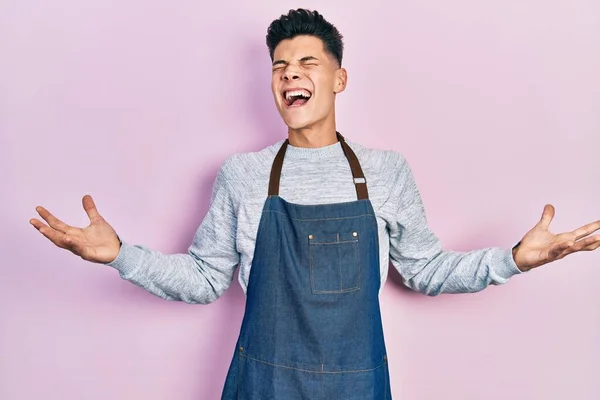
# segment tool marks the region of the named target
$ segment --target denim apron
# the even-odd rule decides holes
[[[256,238],[256,245],[248,284],[245,311],[237,344],[223,390],[222,400],[294,400],[298,399],[341,400],[391,400],[388,365],[379,305],[380,271],[377,224],[373,208],[368,196],[367,185],[358,159],[341,134],[336,133],[351,167],[358,200],[334,204],[304,205],[289,203],[278,195],[283,160],[289,141],[284,142],[273,163],[269,183],[269,194],[265,202]]]

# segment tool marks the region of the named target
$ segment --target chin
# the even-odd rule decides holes
[[[285,121],[284,119],[284,122],[289,129],[292,130],[299,130],[309,128],[312,124],[308,122],[292,121]]]
[[[305,106],[297,108],[288,108],[282,105],[278,109],[281,117],[286,126],[291,130],[297,130],[308,129],[320,124],[322,122],[328,117],[321,112],[318,112],[312,107]]]
[[[288,128],[294,130],[298,130],[308,128],[313,125],[317,122],[312,119],[304,118],[299,118],[296,116],[292,117],[288,115],[282,115],[283,121]]]

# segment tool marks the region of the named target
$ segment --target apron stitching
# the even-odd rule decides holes
[[[340,289],[338,290],[342,291],[344,290],[343,285],[343,279],[341,261],[340,246],[338,246],[337,249],[337,253],[338,257],[337,258],[338,262],[338,266],[340,282]],[[339,234],[338,232],[337,237],[338,243],[339,241]]]
[[[237,396],[238,400],[240,400],[241,396],[241,385],[242,381],[241,372],[242,368],[241,367],[241,362],[242,362],[241,358],[239,359],[238,360],[238,377],[239,377],[237,390]]]
[[[321,290],[313,290],[313,293],[316,294],[329,294],[348,293],[349,293],[361,290],[360,289],[360,287],[357,287],[353,288],[346,289],[340,290],[327,290],[329,291]]]
[[[309,251],[310,274],[311,284],[311,292],[312,290],[313,294],[316,293],[315,288],[314,275],[314,269],[313,265],[314,261],[313,253]],[[310,242],[309,245],[310,247]]]
[[[373,368],[367,369],[352,370],[334,371],[324,371],[323,369],[319,370],[312,370],[283,365],[277,364],[272,363],[254,358],[243,354],[240,356],[256,362],[272,366],[281,368],[294,370],[302,372],[314,373],[323,374],[333,374],[356,373],[369,372],[374,371],[382,367],[386,363],[383,363]],[[324,364],[322,364],[322,368],[324,368]]]
[[[271,210],[266,210],[263,212],[268,213],[273,213],[280,214],[287,217],[288,218],[293,220],[306,221],[321,221],[336,220],[340,220],[355,219],[365,217],[375,217],[375,215],[373,214],[367,213],[349,217],[343,217],[321,218],[300,218],[292,217],[287,214],[283,213],[279,211]]]
[[[320,385],[319,396],[319,400],[323,399],[323,393],[324,387],[323,389],[324,383],[324,374],[321,374],[320,377],[321,384]],[[324,363],[322,363],[321,366],[321,370],[323,373],[324,369]]]
[[[332,245],[339,244],[352,243],[356,243],[359,241],[357,240],[345,240],[347,241],[329,242],[312,242],[311,245]]]
[[[358,267],[358,274],[357,291],[361,286],[362,281],[361,272],[361,265],[359,252],[358,245],[358,239],[355,243],[354,247],[354,251],[356,260],[356,263]]]
[[[319,400],[321,400],[323,397],[324,376],[324,375],[325,374],[321,374],[319,377],[320,381],[319,390]],[[322,372],[324,368],[324,367],[323,363],[322,366]]]

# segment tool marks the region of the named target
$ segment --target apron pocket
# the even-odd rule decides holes
[[[345,293],[360,290],[360,273],[359,240],[358,231],[316,235],[309,235],[309,248],[311,289],[314,294],[322,294]]]

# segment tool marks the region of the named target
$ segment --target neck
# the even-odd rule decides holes
[[[305,127],[297,129],[289,128],[288,134],[289,144],[295,147],[316,148],[332,145],[338,141],[336,131],[335,120],[327,118],[326,120],[308,127]]]

